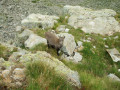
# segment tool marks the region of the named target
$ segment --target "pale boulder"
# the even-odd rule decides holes
[[[4,70],[3,72],[2,70],[2,75],[1,75],[3,79],[2,80],[3,83],[9,84],[13,81],[12,80],[10,77],[10,70]]]
[[[115,81],[119,81],[120,83],[120,78],[118,78],[115,74],[111,74],[111,72],[108,76],[109,78]]]
[[[17,62],[21,56],[26,54],[27,53],[29,52],[23,49],[18,48],[18,51],[17,52],[13,52],[11,56],[9,57],[8,61],[13,62]]]
[[[80,48],[81,47],[83,43],[84,42],[78,41],[77,44]]]
[[[82,28],[80,29],[87,33],[95,33],[104,35],[106,34],[111,35],[115,32],[120,32],[120,23],[117,21],[116,20],[114,17],[116,14],[117,13],[113,10],[109,9],[96,10],[96,11],[89,8],[87,8],[79,6],[73,6],[68,5],[64,6],[64,9],[65,13],[69,14],[70,16],[68,20],[68,24],[76,29],[78,28]]]
[[[61,60],[62,59],[69,61],[70,61],[76,64],[80,62],[82,59],[82,55],[80,53],[76,52],[75,52],[73,56],[68,56],[64,54],[61,56]]]
[[[61,25],[57,27],[57,30],[60,32],[64,32],[65,30],[66,25]]]
[[[114,62],[116,62],[120,61],[120,55],[119,51],[115,48],[111,49],[108,49],[106,50],[109,54]]]
[[[58,30],[60,32],[64,32],[68,33],[70,29],[66,28],[66,25],[62,25],[58,26],[56,30]]]
[[[33,14],[35,13],[31,14],[23,20],[21,22],[22,25],[27,27],[30,28],[36,28],[34,27],[40,28],[44,28],[42,29],[48,28],[52,28],[57,21],[58,18],[59,20],[59,17],[55,16],[44,15],[40,14]]]
[[[5,69],[9,69],[12,65],[15,65],[15,63],[8,61],[6,61],[2,58],[0,58],[0,73],[1,71],[1,70]]]
[[[8,78],[10,74],[10,70],[5,70],[3,71],[2,72],[2,77],[4,78]]]
[[[24,81],[25,77],[25,72],[24,74],[25,70],[25,69],[20,68],[16,68],[15,70],[14,68],[13,75],[14,76],[12,76],[15,81]]]
[[[2,58],[0,58],[0,67],[2,64],[3,63],[6,61]]]
[[[17,87],[21,87],[23,84],[20,82],[16,82],[15,85]]]
[[[32,31],[28,29],[24,29],[24,30],[18,33],[17,36],[17,42],[14,44],[17,46],[23,46],[25,41],[28,39],[31,34],[33,34],[33,31]]]
[[[79,88],[81,87],[81,82],[80,84],[78,72],[72,70],[66,66],[65,67],[64,63],[57,59],[51,56],[51,55],[44,51],[39,51],[34,54],[31,53],[23,55],[20,59],[20,62],[26,65],[27,64],[35,62],[39,62],[38,61],[42,64],[46,66],[48,69],[52,69],[53,72],[57,75],[64,78],[66,80],[73,85]]]
[[[23,38],[28,37],[32,34],[33,34],[33,31],[29,30],[30,29],[26,29],[18,35],[19,38]]]
[[[25,47],[32,48],[39,44],[43,44],[41,43],[46,44],[47,44],[47,40],[46,39],[36,35],[37,34],[31,34],[28,39],[24,42]]]
[[[70,34],[66,33],[61,33],[56,35],[61,36],[65,36],[64,43],[63,41],[63,45],[65,48],[65,52],[66,52],[70,55],[72,55],[76,47],[76,42],[75,44],[74,36]],[[64,50],[63,51],[64,53]]]
[[[67,33],[68,33],[70,29],[66,28],[65,31]]]
[[[74,54],[73,59],[74,61],[73,62],[77,63],[81,61],[82,59],[82,55],[79,54],[81,53],[75,52],[75,56]]]
[[[22,26],[17,26],[16,28],[16,32],[20,33],[24,30]]]

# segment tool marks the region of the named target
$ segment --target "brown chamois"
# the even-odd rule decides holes
[[[63,45],[63,42],[65,37],[60,37],[60,36],[58,37],[54,34],[56,33],[53,33],[49,31],[45,33],[45,37],[47,40],[48,49],[50,47],[57,49],[55,50],[57,50],[57,54],[59,57],[59,51]]]

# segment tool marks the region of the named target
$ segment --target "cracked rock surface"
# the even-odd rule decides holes
[[[50,15],[62,15],[63,6],[68,5],[79,5],[87,7],[91,7],[95,9],[99,9],[108,8],[112,9],[118,12],[120,12],[119,9],[120,7],[119,0],[108,2],[110,3],[105,3],[105,0],[101,5],[99,4],[103,1],[85,0],[37,0],[36,4],[34,1],[36,0],[0,0],[0,42],[4,42],[11,43],[15,41],[16,36],[15,27],[21,25],[21,21],[29,15],[33,13],[38,13]]]

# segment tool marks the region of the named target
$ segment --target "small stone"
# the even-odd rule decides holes
[[[24,29],[20,26],[17,26],[16,29],[17,32],[22,32],[23,30]]]
[[[35,34],[31,34],[27,40],[25,42],[25,44],[24,42],[25,47],[32,48],[36,46],[37,45],[42,43],[46,45],[47,44],[47,40],[46,39],[39,36]]]
[[[115,36],[114,39],[118,39],[119,37],[120,36]]]
[[[78,46],[77,51],[81,51],[85,48],[82,46],[80,47],[79,48]]]
[[[83,40],[83,42],[92,42],[89,40]]]
[[[21,55],[17,52],[14,52],[9,58],[8,60],[12,62],[16,62],[18,58],[20,58]]]
[[[57,27],[57,30],[60,32],[64,32],[65,30],[65,25],[59,25],[61,26]]]
[[[73,73],[75,74],[70,73],[69,75],[68,73],[68,80],[74,81],[75,83],[76,84],[70,83],[76,86],[80,86],[77,88],[80,88],[81,84],[79,80],[79,76],[78,78],[79,75],[77,71],[75,72]]]
[[[79,54],[81,53],[75,52],[75,55],[73,57],[74,61],[73,62],[77,63],[81,61],[82,59],[82,55]]]
[[[4,78],[8,78],[10,73],[10,70],[4,70],[3,72],[2,70],[2,75]]]
[[[13,75],[13,79],[16,81],[24,81],[25,77],[25,72],[24,74],[25,69],[20,68],[16,68],[15,70],[14,68]]]
[[[33,34],[33,31],[29,30],[30,29],[25,29],[25,30],[17,35],[18,39],[17,38],[16,46],[20,46],[19,47],[24,45],[24,42],[28,39],[31,34]]]
[[[105,45],[105,48],[109,48],[109,46],[107,45]]]
[[[13,54],[9,57],[8,61],[13,62],[14,62],[18,61],[20,57],[28,52],[28,51],[20,49],[18,49],[18,52],[13,52]]]
[[[111,40],[111,37],[109,37],[107,38]]]
[[[75,52],[74,56],[68,56],[64,54],[61,56],[61,59],[65,59],[65,60],[74,62],[75,63],[79,63],[82,59],[82,55],[79,54],[81,53]]]
[[[119,81],[120,83],[120,79],[114,74],[111,74],[111,72],[108,76],[109,78],[115,81]]]
[[[56,34],[55,30],[51,30],[51,34],[52,33]]]
[[[107,38],[103,38],[103,40],[107,40]]]
[[[70,29],[66,28],[65,31],[65,32],[69,32]]]
[[[15,87],[16,87],[15,83],[10,83],[10,85],[8,86]]]
[[[79,47],[82,46],[83,42],[79,41],[78,40],[77,44]]]
[[[106,50],[109,54],[114,62],[116,62],[120,61],[120,55],[119,51],[115,48],[111,49],[106,49]]]
[[[91,40],[91,38],[89,37],[86,39]]]
[[[30,29],[25,29],[22,33],[17,36],[20,38],[29,37],[32,33],[33,35],[33,31],[29,30]]]
[[[0,65],[6,61],[2,58],[0,58]]]
[[[69,61],[74,61],[74,58],[71,56],[64,58]]]
[[[65,15],[65,19],[68,19],[70,17],[66,16]]]
[[[120,72],[120,69],[118,69],[118,72]]]
[[[93,48],[96,48],[96,46],[93,46]]]
[[[21,82],[17,82],[15,83],[17,87],[21,87],[22,85],[22,83]]]

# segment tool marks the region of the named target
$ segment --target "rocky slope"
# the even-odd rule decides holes
[[[52,15],[61,15],[62,13],[62,7],[67,4],[70,5],[79,5],[89,7],[91,7],[95,9],[110,8],[116,10],[118,12],[120,12],[119,9],[120,7],[119,0],[110,1],[106,0],[99,1],[89,0],[90,1],[86,0],[63,0],[65,1],[61,0],[0,0],[0,41],[6,42],[10,43],[14,41],[16,33],[15,32],[15,27],[21,24],[21,20],[25,18],[27,16],[32,13],[38,13]]]
[[[110,90],[108,89],[115,90],[113,89],[120,90],[120,61],[120,52],[119,54],[120,49],[119,44],[120,46],[120,24],[119,19],[120,21],[119,13],[118,16],[115,10],[109,9],[95,10],[91,8],[85,8],[95,4],[87,4],[86,7],[78,6],[74,6],[66,5],[66,4],[78,5],[81,1],[81,5],[85,3],[83,0],[78,1],[78,0],[27,0],[0,0],[0,12],[1,10],[0,17],[0,43],[0,60],[0,89],[14,89],[18,88],[23,89],[27,89],[29,90],[37,88],[39,90],[40,88],[53,90],[54,89],[67,90],[65,89],[72,90],[84,89],[87,90]],[[63,41],[63,46],[60,51],[60,56],[57,56],[55,48],[47,48],[47,41],[45,38],[44,33],[51,30],[57,37],[61,36],[65,36],[64,43]],[[103,7],[96,6],[97,7],[94,9],[103,8]],[[112,7],[108,4],[109,8]],[[92,3],[94,0],[90,0]],[[8,44],[14,44],[12,46]],[[114,3],[111,1],[112,5]]]

